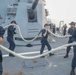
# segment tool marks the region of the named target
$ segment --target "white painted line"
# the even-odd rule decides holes
[[[40,53],[40,51],[32,51],[34,52],[29,52],[17,53],[23,55],[35,54]],[[6,54],[4,55],[2,56],[4,57],[8,57],[10,55]],[[49,50],[44,50],[44,52],[48,51]],[[62,49],[67,49],[65,47]],[[72,48],[73,50],[73,47]]]
[[[40,53],[40,51],[36,51],[32,52],[29,52],[17,53],[23,55],[35,54]],[[4,57],[8,57],[10,55],[6,54],[4,55],[2,56]],[[44,52],[48,51],[49,50],[45,50]]]

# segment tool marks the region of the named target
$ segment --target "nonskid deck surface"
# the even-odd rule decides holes
[[[10,73],[8,74],[13,75],[18,74],[18,75],[22,73],[22,75],[69,75],[71,68],[71,63],[73,55],[73,50],[71,50],[68,58],[64,59],[63,57],[65,54],[66,50],[64,48],[63,50],[56,52],[54,56],[48,57],[50,56],[46,55],[45,58],[40,58],[33,60],[26,60],[16,57],[11,57],[7,56],[3,58],[3,67],[4,73]],[[39,52],[41,45],[36,45],[38,46],[28,47],[20,46],[16,46],[15,51],[15,52],[20,53],[25,53],[25,55],[30,56],[34,56],[39,54]],[[56,42],[57,43],[50,43],[52,48],[55,48],[62,45],[66,44],[68,40],[67,38],[63,39],[64,40],[57,38],[55,38]],[[8,47],[8,46],[7,42],[4,43],[3,41],[3,45],[7,47]],[[2,50],[3,54],[3,55],[7,55],[8,53]],[[29,52],[34,52],[34,54],[33,54]],[[47,49],[46,47],[45,50]]]

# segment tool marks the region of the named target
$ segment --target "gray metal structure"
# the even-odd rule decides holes
[[[45,4],[44,0],[10,0],[12,1],[8,0],[0,0],[0,8],[1,6],[0,11],[0,18],[1,16],[0,21],[0,25],[4,26],[9,24],[12,20],[15,20],[19,26],[21,30],[22,34],[25,39],[30,39],[34,38],[43,27],[43,26],[46,22],[46,17]],[[25,45],[29,43],[27,43],[22,41],[20,35],[16,35],[15,38],[16,39],[15,42],[17,45]],[[32,44],[36,44],[39,42],[35,41],[35,43],[32,42]]]

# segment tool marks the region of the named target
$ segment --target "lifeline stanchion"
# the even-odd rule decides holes
[[[76,45],[76,42],[73,43],[67,44],[66,44],[59,47],[55,48],[50,51],[45,52],[45,53],[34,56],[22,56],[22,55],[10,50],[11,49],[9,49],[5,47],[0,44],[0,48],[1,48],[6,51],[20,58],[25,59],[34,59],[39,58],[48,54],[51,53],[58,51],[65,47],[72,45]]]

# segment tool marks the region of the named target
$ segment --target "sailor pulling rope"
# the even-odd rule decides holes
[[[28,42],[28,43],[34,41],[36,38],[37,40],[38,35],[37,35],[31,40],[27,40],[23,38],[25,37],[23,37],[19,26],[17,25],[15,26],[18,28],[19,34],[23,41]],[[49,30],[48,30],[50,34],[51,34],[56,37],[63,38],[67,37],[65,36],[60,36],[55,34]],[[11,25],[8,25],[3,28],[6,28]],[[70,34],[69,36],[71,36]]]

